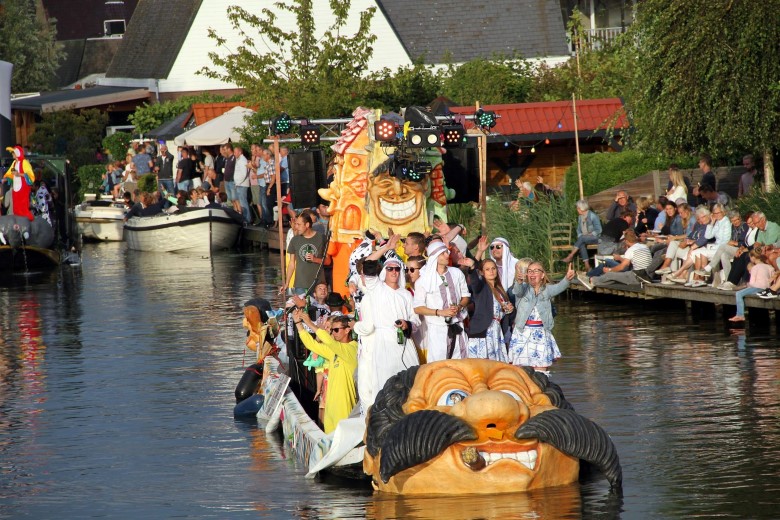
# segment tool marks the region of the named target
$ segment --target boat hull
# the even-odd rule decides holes
[[[0,246],[0,272],[18,272],[28,270],[52,269],[58,266],[60,262],[60,256],[58,250],[29,246],[12,247],[7,246]]]
[[[98,201],[96,202],[87,202],[77,207],[74,211],[74,215],[78,228],[84,239],[102,241],[123,241],[124,216],[126,209],[124,204],[111,202]]]
[[[124,224],[124,237],[129,249],[144,251],[169,252],[185,251],[190,252],[208,252],[232,247],[235,243],[242,226],[224,210],[202,208],[169,215],[159,215],[151,217],[133,217]]]

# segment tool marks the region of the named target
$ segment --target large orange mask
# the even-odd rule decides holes
[[[369,198],[369,227],[380,231],[387,237],[390,228],[395,233],[405,235],[413,231],[419,231],[427,228],[427,216],[425,210],[426,204],[427,176],[420,182],[399,179],[385,172],[369,176],[368,194]]]
[[[411,368],[392,377],[378,395],[368,414],[364,471],[372,477],[375,489],[395,494],[467,494],[517,492],[567,484],[577,481],[582,460],[602,471],[615,489],[621,490],[622,472],[615,447],[606,432],[594,423],[574,412],[557,385],[548,382],[546,376],[527,369],[493,361],[469,359],[441,361]]]

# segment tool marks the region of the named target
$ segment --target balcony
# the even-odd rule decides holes
[[[589,50],[599,50],[611,43],[621,34],[627,30],[623,27],[603,27],[605,28],[585,29],[584,31],[585,35],[584,42],[584,46]],[[574,46],[573,42],[570,42],[570,49],[573,55],[574,53]]]

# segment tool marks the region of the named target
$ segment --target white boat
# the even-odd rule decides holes
[[[163,214],[147,217],[132,217],[124,224],[124,237],[130,249],[143,251],[172,252],[184,251],[206,253],[212,251],[229,248],[233,246],[242,227],[240,215],[216,208],[194,208],[171,214]]]
[[[104,241],[123,241],[124,216],[127,209],[123,202],[107,199],[95,200],[95,196],[87,194],[85,201],[74,208],[74,215],[79,231],[85,239]]]

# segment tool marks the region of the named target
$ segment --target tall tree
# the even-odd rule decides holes
[[[42,12],[36,12],[36,3],[32,0],[3,0],[0,4],[0,60],[13,63],[12,92],[29,92],[49,89],[53,84],[57,67],[64,57],[61,45],[56,42],[55,20],[46,20]]]
[[[646,0],[640,4],[638,19],[628,32],[636,43],[634,61],[636,68],[634,97],[635,121],[642,140],[653,148],[693,153],[705,151],[722,156],[748,151],[758,151],[765,156],[765,166],[770,166],[780,138],[780,0],[753,2],[742,0],[687,0],[681,3],[664,0]],[[773,174],[765,175],[768,190],[773,188]]]
[[[34,133],[29,137],[34,151],[46,154],[65,155],[75,167],[98,163],[97,154],[102,148],[102,140],[108,120],[108,114],[97,109],[88,109],[78,112],[66,109],[64,110],[44,112],[36,125]]]
[[[377,38],[370,30],[370,24],[376,8],[372,7],[356,13],[352,8],[352,0],[329,0],[333,22],[322,31],[316,25],[313,10],[313,0],[282,0],[260,10],[260,14],[254,14],[238,6],[228,7],[228,17],[234,30],[241,37],[241,43],[236,49],[228,49],[228,40],[210,29],[209,37],[215,40],[225,53],[209,53],[215,67],[204,67],[200,72],[206,76],[233,83],[246,90],[249,100],[258,107],[260,113],[271,114],[284,110],[295,116],[318,117],[348,115],[353,110],[359,87],[373,51],[372,45]],[[294,16],[297,22],[294,29],[284,30],[279,26],[277,13],[288,13]],[[358,30],[352,35],[346,34],[347,21],[356,16],[359,22]]]
[[[518,56],[506,57],[498,56],[492,59],[476,58],[457,66],[449,65],[443,81],[443,94],[460,105],[470,105],[478,101],[484,104],[518,103],[526,101],[531,89],[533,72],[530,63]]]

